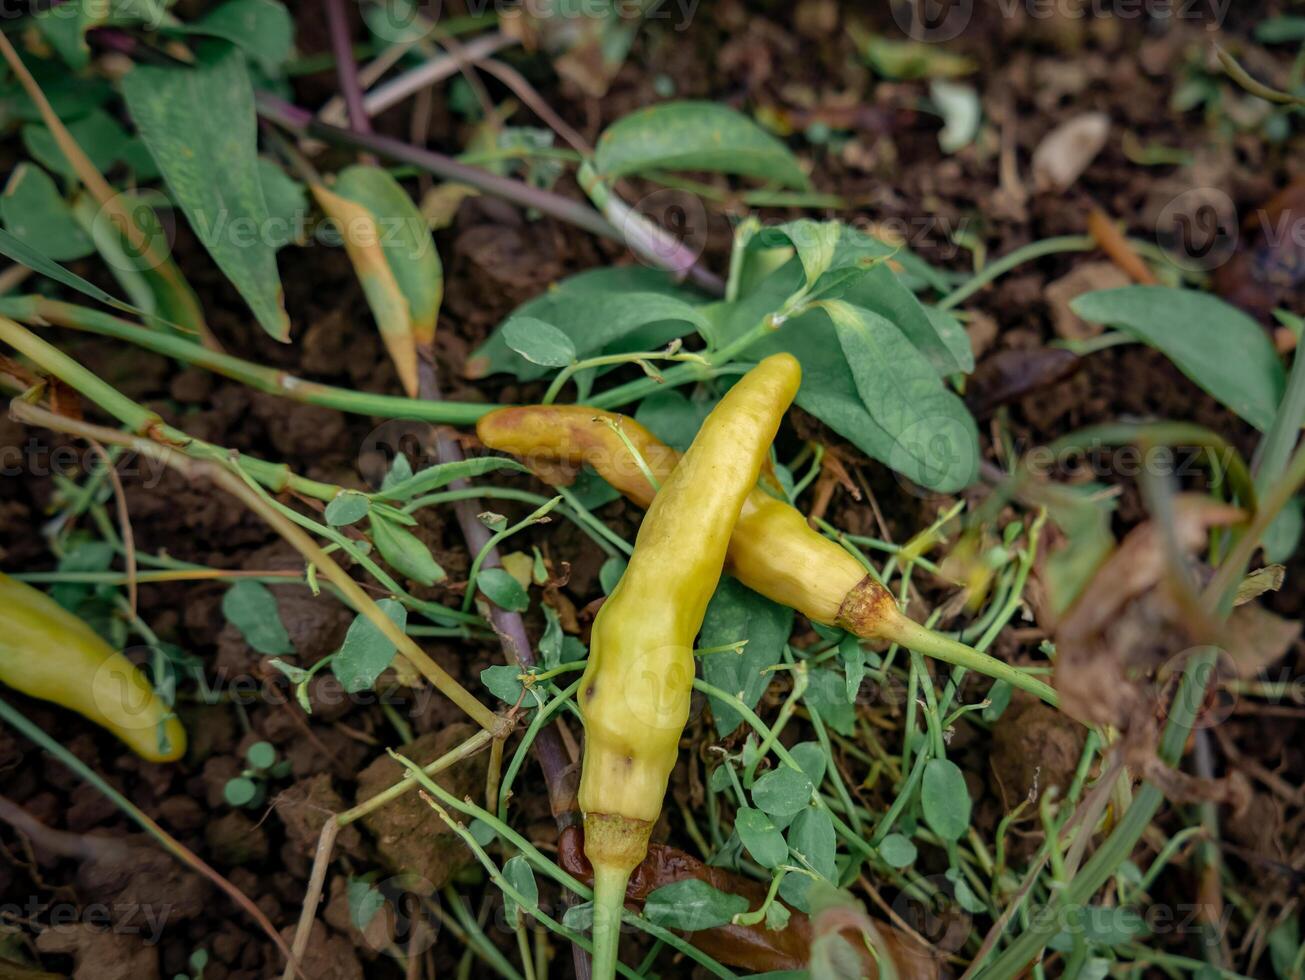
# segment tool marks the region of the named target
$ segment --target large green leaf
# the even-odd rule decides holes
[[[723,576],[706,612],[700,636],[701,647],[715,647],[747,641],[741,653],[711,653],[701,659],[704,677],[710,684],[737,695],[749,708],[755,707],[774,675],[762,673],[763,669],[780,662],[784,645],[792,629],[794,613],[749,589],[730,576]],[[710,702],[718,733],[723,736],[733,731],[744,719],[729,703],[712,698]]]
[[[977,427],[962,403],[944,387],[936,371],[900,331],[879,331],[880,347],[888,352],[889,361],[870,366],[870,370],[894,373],[893,382],[926,397],[928,421],[893,434],[875,414],[883,409],[890,420],[901,407],[884,404],[885,394],[872,392],[868,401],[860,388],[829,315],[820,310],[813,310],[792,319],[747,350],[749,360],[786,350],[802,363],[803,379],[795,402],[873,458],[886,463],[920,485],[944,493],[957,491],[971,482],[978,459]],[[796,260],[771,275],[753,294],[734,304],[718,304],[712,311],[717,343],[729,343],[780,306],[802,281],[803,272]]]
[[[474,377],[507,372],[523,380],[536,379],[552,370],[524,359],[507,344],[504,334],[505,325],[520,316],[545,322],[569,337],[579,357],[660,346],[674,338],[707,327],[707,321],[695,295],[676,286],[667,274],[639,266],[592,270],[564,280],[544,294],[520,306],[468,360],[467,373]]]
[[[801,189],[810,188],[810,181],[786,146],[747,117],[726,106],[711,102],[683,101],[654,105],[623,117],[604,131],[595,147],[595,165],[600,175],[610,178],[662,170],[710,171],[737,174]]]
[[[269,218],[257,164],[256,119],[252,88],[240,49],[222,44],[195,68],[139,66],[122,79],[122,90],[130,112],[170,190],[215,261],[240,292],[265,330],[279,340],[288,340],[290,325],[284,306],[273,245],[268,239]]]
[[[69,205],[60,194],[51,177],[37,166],[22,162],[14,170],[0,198],[0,214],[5,228],[17,238],[53,260],[69,261],[84,257],[94,251],[94,243],[77,222]]]
[[[750,251],[765,251],[786,243],[795,250],[812,296],[838,298],[877,313],[892,321],[929,360],[940,374],[970,373],[974,367],[973,355],[963,328],[949,313],[923,307],[906,280],[921,288],[927,284],[937,286],[937,282],[919,275],[933,270],[904,248],[895,248],[840,222],[816,222],[804,219],[764,228],[749,242]]]
[[[1250,424],[1263,431],[1270,427],[1285,390],[1285,371],[1265,329],[1247,315],[1212,295],[1190,290],[1140,285],[1083,294],[1070,303],[1074,312],[1088,321],[1111,324],[1165,353],[1186,376]]]
[[[872,311],[836,299],[820,304],[829,316],[863,404],[876,422],[894,440],[888,463],[912,480],[927,487],[967,485],[977,474],[979,457],[976,425],[962,401],[946,387],[931,365],[892,322]]]

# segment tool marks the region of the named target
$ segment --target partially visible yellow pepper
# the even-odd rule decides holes
[[[588,664],[579,688],[586,737],[578,801],[584,816],[585,852],[595,869],[594,978],[608,980],[615,974],[619,921],[629,874],[644,859],[652,826],[659,814],[689,709],[694,672],[693,644],[722,571],[728,545],[742,506],[754,488],[781,419],[800,385],[800,365],[791,355],[777,354],[762,361],[732,388],[704,422],[689,450],[663,481],[641,525],[627,569],[594,620]]]
[[[175,761],[185,753],[186,734],[179,720],[159,697],[143,674],[122,654],[115,651],[88,626],[41,591],[0,573],[0,682],[30,696],[50,701],[75,711],[116,735],[143,759],[155,762]]]

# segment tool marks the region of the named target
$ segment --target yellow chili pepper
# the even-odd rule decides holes
[[[154,762],[174,761],[184,755],[187,737],[180,722],[129,659],[114,650],[88,626],[41,591],[0,573],[0,681],[22,693],[70,708],[116,735],[141,757]]]
[[[726,568],[750,588],[799,611],[815,622],[833,626],[847,595],[867,577],[864,567],[846,549],[812,530],[799,510],[755,486],[747,497],[730,540]],[[654,477],[663,484],[675,469],[679,456],[633,418],[580,406],[511,406],[487,414],[478,422],[477,435],[487,447],[508,452],[531,465],[562,461],[573,465],[588,464],[606,481],[638,505],[647,508],[655,492],[614,425],[643,458]]]
[[[661,485],[640,528],[628,567],[594,621],[589,660],[579,688],[586,738],[578,801],[584,816],[586,854],[595,868],[594,980],[614,977],[619,923],[629,873],[644,859],[652,826],[659,814],[689,708],[694,673],[693,644],[720,576],[736,518],[755,485],[781,418],[800,385],[800,366],[794,357],[780,353],[764,360],[733,387],[705,421],[691,447]]]
[[[918,652],[1004,680],[1055,705],[1058,699],[1053,688],[1016,668],[926,628],[901,613],[893,596],[844,548],[812,529],[800,511],[758,487],[748,495],[729,545],[727,569],[745,585],[779,603],[796,609],[816,623],[838,626],[859,637],[899,643]],[[647,506],[654,492],[629,450],[633,445],[658,481],[663,481],[674,471],[678,455],[632,418],[580,406],[510,406],[485,415],[476,426],[483,444],[510,453],[546,471],[548,463],[588,464],[615,488],[640,506]],[[629,445],[613,429],[618,426]]]

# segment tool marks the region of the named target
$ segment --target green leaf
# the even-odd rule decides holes
[[[1256,40],[1264,44],[1291,43],[1305,41],[1305,16],[1279,15],[1261,21],[1255,25],[1254,34]]]
[[[599,573],[600,585],[606,595],[610,595],[620,580],[628,564],[624,557],[614,556],[606,560],[601,567]]]
[[[644,909],[645,918],[665,928],[691,932],[718,927],[729,923],[733,916],[748,911],[748,901],[743,896],[722,891],[699,879],[689,878],[656,889],[647,896]]]
[[[655,171],[693,170],[737,174],[804,190],[812,185],[789,148],[749,118],[728,107],[714,102],[683,101],[658,104],[626,115],[605,130],[595,146],[595,167],[606,178]]]
[[[231,779],[224,785],[223,792],[224,798],[228,804],[234,807],[242,807],[254,800],[258,793],[258,785],[247,777],[239,776]]]
[[[379,244],[407,303],[412,332],[419,347],[432,343],[443,295],[443,267],[432,236],[424,218],[409,195],[388,171],[377,166],[355,165],[340,172],[331,188],[334,193],[364,207],[376,218],[380,237]]]
[[[783,835],[768,815],[759,810],[742,806],[737,812],[735,819],[735,830],[745,848],[757,863],[768,869],[773,869],[788,859],[789,849]]]
[[[503,865],[502,872],[505,879],[526,899],[537,907],[539,895],[538,887],[531,868],[525,857],[517,853]],[[515,929],[520,925],[523,909],[504,891],[503,898],[505,915],[509,926]]]
[[[33,20],[46,39],[67,65],[79,73],[89,65],[90,51],[85,39],[86,31],[100,24],[108,13],[108,4],[74,3],[49,7],[34,15]]]
[[[493,826],[480,818],[475,818],[471,823],[468,828],[474,840],[483,847],[487,846],[495,840],[497,836],[497,832]]]
[[[386,900],[383,893],[369,881],[362,879],[348,878],[346,893],[350,922],[359,932],[365,932],[377,913],[384,907]]]
[[[879,856],[891,867],[899,869],[907,867],[915,861],[918,853],[916,847],[912,841],[901,834],[894,833],[887,836],[879,845]]]
[[[815,787],[819,787],[824,780],[829,758],[818,741],[808,741],[795,744],[790,748],[789,753],[798,764],[800,768]]]
[[[967,786],[962,771],[948,759],[935,758],[926,763],[921,788],[921,802],[925,821],[944,841],[957,841],[964,835],[970,824],[971,802]]]
[[[803,366],[803,378],[796,402],[873,458],[892,465],[902,450],[866,409],[829,317],[817,310],[795,317],[748,349],[748,357],[757,359],[784,350],[796,355]],[[769,276],[756,291],[736,303],[714,307],[720,335],[717,344],[732,341],[779,307],[802,283],[802,271],[796,259]],[[938,482],[929,489],[952,493],[965,485],[958,475],[960,465],[931,467],[915,475],[935,477]],[[946,426],[955,430],[954,438],[940,441],[936,449],[948,450],[954,441],[969,445],[977,455],[977,430],[966,412],[963,424]],[[920,354],[907,354],[916,365]]]
[[[810,805],[813,785],[808,777],[802,772],[785,765],[781,765],[775,769],[760,775],[751,789],[752,798],[757,807],[771,816],[782,818],[791,817]]]
[[[590,270],[564,279],[539,296],[519,306],[505,323],[519,317],[530,317],[551,324],[571,340],[579,357],[656,348],[701,326],[684,316],[702,316],[692,309],[702,297],[677,285],[667,273],[641,266],[626,266]],[[468,377],[477,378],[497,373],[510,373],[525,381],[546,376],[549,369],[526,362],[506,344],[502,325],[470,356],[465,369]],[[648,294],[680,300],[682,307],[671,307],[667,319],[645,318],[627,297]],[[612,325],[606,320],[613,311],[621,311],[621,322]]]
[[[485,687],[500,700],[509,705],[515,705],[520,701],[526,708],[543,705],[543,697],[536,688],[530,688],[523,698],[523,690],[527,690],[520,679],[521,670],[518,666],[502,665],[494,665],[481,671],[480,678]]]
[[[569,336],[551,324],[533,317],[525,316],[514,316],[502,325],[504,343],[532,364],[558,368],[571,364],[576,358],[576,349]]]
[[[304,232],[308,211],[307,195],[304,185],[290,177],[278,164],[261,155],[257,162],[259,177],[269,215],[268,242],[275,251],[293,242],[299,241]]]
[[[360,614],[355,617],[337,654],[331,662],[331,670],[347,693],[354,693],[370,689],[376,680],[393,661],[397,648],[368,617]],[[379,600],[377,604],[389,619],[402,631],[406,630],[407,610],[398,600],[386,598]]]
[[[34,271],[109,306],[146,317],[148,312],[119,300],[92,283],[75,274],[7,230],[0,228],[0,253],[20,264],[29,267]]]
[[[268,770],[275,764],[277,756],[276,748],[270,743],[263,741],[252,743],[246,751],[246,759],[252,768],[259,770]]]
[[[836,841],[832,820],[827,810],[807,807],[797,815],[787,833],[787,839],[793,863],[807,868],[832,884],[837,882],[837,868],[835,863]],[[808,893],[813,884],[813,879],[806,875],[791,874],[782,881],[779,893],[789,903],[802,911],[810,911]]]
[[[191,22],[168,24],[160,29],[164,33],[206,35],[223,39],[237,45],[269,76],[275,76],[292,53],[294,28],[293,20],[284,6],[274,0],[230,0]]]
[[[288,340],[290,330],[272,244],[267,240],[268,212],[257,165],[257,132],[253,93],[242,53],[236,48],[224,45],[223,50],[192,68],[139,65],[122,79],[121,88],[130,113],[172,193],[214,261],[246,300],[261,326],[277,340]]]
[[[586,901],[567,907],[562,917],[562,922],[564,926],[582,933],[587,933],[592,929],[593,921],[593,901]]]
[[[456,480],[463,479],[472,479],[497,470],[511,470],[517,472],[530,472],[527,467],[508,457],[485,456],[430,466],[412,474],[410,467],[401,473],[391,469],[378,495],[390,500],[407,501],[443,487]],[[404,459],[404,465],[408,465],[406,457],[400,456],[395,459]]]
[[[1270,427],[1285,389],[1285,372],[1271,340],[1262,326],[1244,313],[1212,295],[1191,290],[1139,285],[1082,294],[1070,303],[1074,312],[1088,321],[1113,325],[1163,352],[1191,380],[1261,432]]]
[[[37,166],[22,162],[14,170],[0,198],[0,216],[6,229],[17,238],[56,261],[69,261],[84,257],[94,251],[94,243],[78,223],[71,209],[48,174]]]
[[[780,662],[783,648],[792,630],[794,614],[792,610],[771,601],[744,586],[731,576],[725,575],[721,579],[707,609],[700,635],[700,644],[705,647],[714,647],[748,641],[741,654],[723,653],[708,655],[701,660],[704,677],[711,684],[736,695],[750,708],[755,707],[773,678],[773,674],[761,673],[764,668]],[[717,730],[722,737],[737,728],[744,718],[728,703],[711,697],[710,703]]]
[[[384,560],[400,573],[421,584],[428,586],[444,579],[446,574],[433,557],[427,547],[415,535],[399,525],[372,512],[370,522],[373,543]]]
[[[281,620],[275,597],[265,585],[251,580],[235,583],[224,595],[222,605],[224,615],[241,633],[252,648],[265,655],[281,655],[295,652],[289,636]]]
[[[106,171],[119,159],[127,148],[128,136],[120,124],[103,109],[95,108],[85,115],[65,124],[69,133],[100,172]],[[47,169],[72,182],[78,180],[77,173],[65,156],[48,128],[40,123],[23,126],[21,133],[22,142],[30,155]]]
[[[503,568],[487,568],[481,570],[477,576],[476,583],[479,590],[497,605],[506,610],[520,612],[525,611],[529,606],[529,596],[518,580]]]
[[[351,525],[367,515],[370,505],[368,497],[359,491],[345,490],[335,496],[326,506],[324,515],[327,524],[334,527]]]
[[[651,325],[657,325],[658,333],[649,346],[659,346],[694,329],[704,329],[708,324],[698,308],[678,298],[657,293],[630,292],[622,294],[594,293],[569,293],[564,300],[552,293],[546,310],[534,301],[528,305],[539,315],[529,317],[532,321],[547,323],[570,340],[574,349],[573,358],[583,358],[609,352],[623,340]],[[503,368],[523,380],[531,380],[546,374],[548,369],[513,355],[513,363]],[[507,348],[506,330],[523,315],[519,311],[506,321],[477,353],[479,357],[496,341]]]
[[[839,342],[866,410],[893,442],[888,461],[894,469],[925,487],[966,487],[977,475],[979,456],[977,428],[963,402],[946,387],[933,368],[893,323],[876,313],[834,299],[820,304],[832,319]]]

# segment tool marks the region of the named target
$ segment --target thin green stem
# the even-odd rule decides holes
[[[1009,683],[1014,687],[1039,697],[1054,707],[1059,704],[1057,692],[1049,685],[1032,677],[1018,668],[942,635],[903,616],[895,616],[881,624],[880,636],[917,652]]]
[[[97,310],[35,296],[12,298],[0,298],[0,313],[36,325],[46,323],[113,337],[235,380],[253,389],[349,413],[394,418],[406,418],[453,425],[471,425],[498,405],[435,401],[366,393],[315,383],[272,368],[209,349],[182,336],[152,330]],[[154,424],[147,412],[122,398],[114,399],[104,390],[109,387],[87,371],[82,380],[89,386],[98,381],[99,395],[109,399],[108,403],[77,385],[74,386],[126,423]]]
[[[604,355],[573,362],[562,368],[550,384],[541,400],[542,404],[550,404],[554,402],[567,382],[577,373],[583,370],[634,362],[660,360],[696,363],[700,364],[705,363],[703,356],[695,352],[677,353],[664,350]]]
[[[954,307],[996,279],[1027,261],[1058,253],[1091,251],[1098,246],[1091,236],[1061,236],[1047,239],[1019,248],[990,263],[973,277],[938,302],[937,307],[944,310]]]
[[[627,885],[630,873],[628,869],[596,866],[594,870],[593,927],[593,980],[611,980],[615,977],[619,960],[620,927]]]

